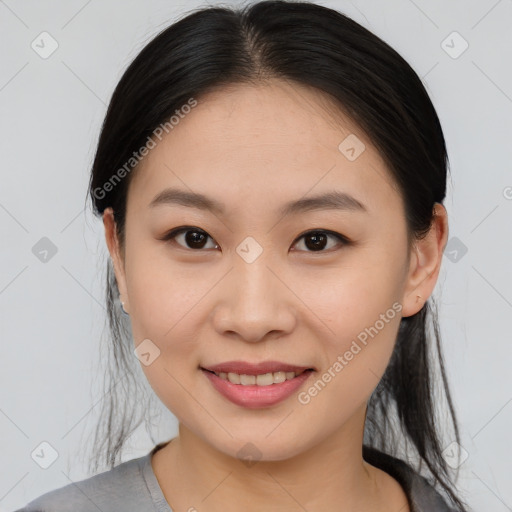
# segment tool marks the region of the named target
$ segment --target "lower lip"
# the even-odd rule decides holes
[[[211,372],[201,369],[216,390],[225,397],[237,405],[252,409],[262,408],[276,404],[284,400],[294,393],[309,377],[314,372],[308,369],[296,377],[282,383],[267,385],[269,386],[248,385],[234,384],[227,380],[221,378]]]

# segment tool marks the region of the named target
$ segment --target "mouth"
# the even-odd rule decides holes
[[[231,372],[241,374],[254,375],[280,371],[300,373],[302,370],[311,369],[315,370],[315,368],[311,366],[301,366],[279,361],[263,361],[258,363],[254,363],[238,360],[233,360],[212,365],[202,366],[203,369],[219,373],[220,372]]]
[[[314,367],[300,366],[278,361],[268,361],[257,363],[251,363],[244,361],[228,361],[223,363],[198,367],[202,370],[214,374],[221,379],[226,380],[236,385],[253,385],[264,386],[281,383],[296,378],[306,372],[316,371]]]
[[[232,372],[218,372],[206,369],[201,367],[200,369],[204,371],[215,375],[221,379],[228,381],[233,384],[248,386],[250,385],[265,386],[276,384],[280,384],[286,381],[291,380],[307,372],[313,372],[314,368],[309,368],[298,371],[281,371],[256,374],[252,374]]]
[[[260,409],[275,406],[290,397],[309,381],[310,376],[316,371],[312,368],[304,368],[289,372],[281,371],[254,374],[217,371],[203,367],[199,367],[213,388],[226,399],[238,406],[249,409]]]

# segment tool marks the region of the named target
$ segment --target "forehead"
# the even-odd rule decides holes
[[[222,88],[197,99],[199,104],[180,116],[179,121],[148,153],[134,175],[131,183],[128,202],[141,208],[148,207],[154,196],[167,187],[175,186],[221,199],[236,212],[251,205],[257,208],[275,208],[294,199],[334,189],[349,193],[367,205],[369,210],[375,213],[393,205],[400,209],[401,199],[386,167],[379,154],[363,131],[326,96],[313,89],[298,84],[276,80],[259,85],[240,84]],[[356,152],[346,153],[353,147]]]

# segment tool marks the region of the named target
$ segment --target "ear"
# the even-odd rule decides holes
[[[437,281],[448,236],[448,226],[447,213],[445,207],[440,203],[435,203],[434,208],[434,219],[430,230],[424,239],[417,241],[414,245],[410,259],[410,264],[402,301],[402,317],[412,316],[420,310],[433,291]]]
[[[124,267],[124,261],[117,234],[116,225],[112,208],[109,207],[104,210],[103,217],[103,222],[105,230],[105,236],[108,249],[110,254],[120,295],[120,300],[124,302],[123,308],[129,313],[129,306]]]

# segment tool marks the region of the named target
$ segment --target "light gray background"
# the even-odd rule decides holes
[[[90,168],[99,131],[110,95],[126,66],[148,40],[184,12],[206,3],[162,0],[142,1],[26,1],[0,0],[0,37],[1,41],[0,94],[2,152],[0,191],[0,221],[2,237],[0,292],[2,356],[0,360],[1,388],[0,417],[0,511],[14,510],[40,494],[86,477],[84,461],[88,447],[83,443],[94,426],[102,396],[94,366],[104,323],[103,280],[107,253],[101,221],[83,208]],[[437,0],[339,1],[319,2],[342,11],[384,39],[400,53],[423,78],[442,123],[448,147],[452,173],[446,204],[450,220],[450,238],[457,237],[468,251],[455,262],[446,253],[435,295],[440,297],[442,335],[449,376],[462,430],[462,445],[469,455],[461,467],[460,489],[475,510],[497,512],[512,510],[511,463],[512,387],[510,323],[512,308],[511,235],[512,201],[512,68],[512,0],[450,1]],[[29,455],[45,440],[59,452],[59,458],[45,471]],[[30,46],[43,30],[49,32],[60,46],[48,59],[42,59]],[[132,437],[126,459],[145,454],[153,445],[143,430]],[[44,264],[31,250],[43,236],[54,242],[59,251]],[[467,50],[455,59],[444,50],[449,43],[454,53],[462,48],[460,39],[445,39],[455,30],[470,44]],[[174,436],[171,413],[160,439]]]

